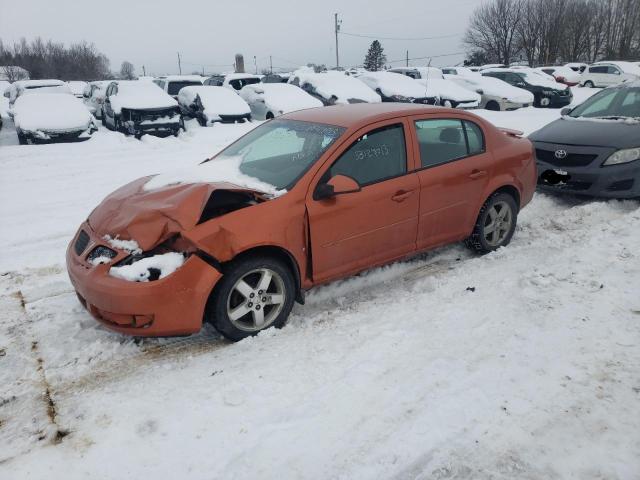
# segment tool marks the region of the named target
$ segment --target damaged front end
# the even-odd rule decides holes
[[[160,136],[177,135],[183,126],[179,106],[157,109],[137,109],[123,108],[120,117],[120,124],[125,134],[133,135],[138,138],[145,134],[152,134]]]

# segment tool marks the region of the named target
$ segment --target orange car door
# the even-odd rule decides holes
[[[419,219],[417,245],[419,250],[462,239],[470,233],[476,220],[479,206],[483,201],[482,196],[486,190],[492,171],[493,156],[486,151],[483,131],[477,123],[457,118],[423,118],[422,119],[416,118],[412,126],[418,153],[417,174],[420,182]]]
[[[408,173],[412,149],[407,122],[395,120],[379,123],[362,130],[352,136],[343,149],[325,163],[312,182],[307,198],[307,209],[309,218],[313,275],[314,282],[320,282],[351,273],[401,257],[415,250],[418,219],[419,183],[416,173]],[[344,175],[356,180],[361,187],[360,191],[342,194],[320,200],[314,200],[314,193],[319,185],[328,182],[334,175]]]

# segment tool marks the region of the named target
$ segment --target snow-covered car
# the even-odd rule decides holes
[[[47,80],[23,80],[12,83],[8,91],[9,104],[12,106],[18,97],[22,95],[35,92],[42,93],[62,93],[71,94],[71,91],[68,85],[61,80],[49,79]]]
[[[13,105],[13,118],[20,145],[31,143],[67,142],[86,140],[97,130],[93,117],[84,104],[74,96],[68,93],[35,93],[19,96]]]
[[[287,83],[289,79],[290,75],[288,74],[268,74],[261,78],[261,83]]]
[[[174,75],[157,78],[152,81],[157,85],[166,93],[176,99],[178,98],[178,95],[182,88],[190,86],[199,86],[203,85],[203,78],[198,75]]]
[[[331,71],[316,73],[306,70],[297,70],[289,81],[292,84],[298,86],[311,95],[317,98],[325,105],[363,103],[378,103],[382,101],[380,96],[364,83],[355,77],[346,75],[342,72],[336,71]]]
[[[251,111],[246,102],[235,93],[224,87],[199,85],[201,86],[188,86],[181,89],[178,95],[178,101],[183,117],[196,118],[202,126],[210,125],[216,122],[231,123],[249,121],[251,118]]]
[[[514,110],[533,105],[534,96],[530,91],[515,87],[503,81],[496,78],[475,74],[470,76],[458,75],[444,75],[447,79],[456,83],[462,87],[479,94],[481,97],[479,107],[484,109],[497,111]]]
[[[468,68],[470,67],[461,67],[458,66],[454,67],[444,67],[440,69],[447,79],[447,75],[471,76],[477,77],[479,74],[477,71],[472,69],[474,67]]]
[[[381,96],[383,102],[395,102],[416,103],[429,104],[433,105],[437,103],[439,99],[435,96],[427,96],[426,89],[413,79],[399,73],[379,71],[381,72],[364,72],[358,75],[357,79],[364,83]]]
[[[583,73],[580,80],[580,84],[585,87],[605,87],[622,83],[628,81],[640,79],[640,67],[632,62],[616,61],[614,62],[597,62],[588,67]]]
[[[557,82],[549,75],[528,68],[514,69],[498,68],[500,69],[490,69],[482,71],[482,75],[497,78],[506,82],[513,86],[529,91],[534,95],[534,107],[540,107],[559,108],[570,104],[573,99],[573,95],[568,86]]]
[[[245,86],[239,93],[240,97],[248,104],[251,110],[253,118],[258,119],[271,119],[283,114],[299,110],[324,106],[322,102],[307,93],[298,87],[294,85],[282,83],[261,83]]]
[[[574,86],[580,84],[581,74],[575,71],[568,67],[564,66],[545,66],[534,69],[535,70],[552,76],[557,82],[562,83],[569,86]]]
[[[204,81],[204,85],[217,86],[222,86],[237,91],[241,90],[244,86],[252,84],[260,83],[261,79],[261,76],[244,73],[230,73],[232,74],[214,75],[208,78]]]
[[[112,81],[108,86],[105,93],[105,98],[102,109],[102,122],[108,129],[119,131],[127,135],[133,135],[138,138],[147,133],[162,135],[172,134],[177,136],[183,125],[177,101],[154,84],[146,81]]]
[[[78,98],[83,98],[84,93],[86,86],[87,88],[88,83],[84,81],[68,81],[66,82],[70,89],[72,94]]]
[[[447,107],[467,109],[472,108],[477,108],[481,99],[480,95],[461,86],[445,78],[443,72],[439,68],[433,67],[399,67],[388,70],[391,72],[400,73],[416,80],[424,90],[424,97],[435,97],[439,99],[439,104]]]
[[[106,89],[111,82],[112,81],[93,81],[86,86],[83,92],[83,101],[89,110],[96,118],[101,119],[102,117],[102,107],[105,97]]]

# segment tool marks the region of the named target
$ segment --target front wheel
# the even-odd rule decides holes
[[[471,249],[479,253],[487,253],[509,244],[516,227],[518,209],[515,201],[513,197],[506,193],[496,193],[487,200],[480,211],[472,233],[466,241],[466,245]]]
[[[584,83],[584,87],[590,88],[594,88],[595,85],[594,84],[592,81],[587,81]]]
[[[295,294],[294,280],[289,268],[277,259],[269,257],[249,256],[233,262],[229,265],[208,304],[206,318],[220,333],[230,340],[237,341],[271,327],[281,328],[285,325],[293,305]]]

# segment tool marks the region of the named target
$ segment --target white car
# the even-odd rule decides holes
[[[575,62],[571,62],[573,63],[568,63],[564,65],[566,67],[578,73],[583,73],[584,71],[588,66],[589,65],[585,63]]]
[[[179,93],[182,88],[190,86],[201,86],[203,83],[203,78],[198,75],[174,75],[157,78],[152,81],[157,85],[166,93],[176,99],[177,99]]]
[[[20,145],[31,143],[66,142],[86,140],[97,130],[93,117],[84,104],[72,94],[66,93],[32,93],[24,95],[20,95],[16,100],[13,107],[13,117]]]
[[[361,103],[377,103],[381,102],[381,97],[364,83],[355,77],[346,75],[342,72],[338,71],[332,71],[317,73],[304,69],[294,72],[289,81],[292,84],[298,86],[319,100],[325,105]]]
[[[478,67],[444,67],[440,69],[447,79],[446,75],[456,75],[468,77],[477,77],[481,75],[477,72],[477,68]],[[473,68],[476,68],[474,71]]]
[[[364,72],[358,76],[358,79],[366,84],[377,93],[381,96],[383,102],[403,102],[429,104],[436,104],[439,99],[435,96],[427,96],[425,88],[413,79],[399,73],[391,72]]]
[[[105,97],[105,92],[107,87],[112,81],[93,81],[86,85],[83,94],[83,101],[89,110],[96,118],[101,119],[102,117],[102,107]]]
[[[260,83],[262,77],[261,76],[245,73],[232,73],[228,74],[213,75],[204,81],[204,85],[216,86],[220,86],[235,90],[236,91],[240,91],[244,86],[252,84]]]
[[[548,75],[552,76],[557,82],[562,83],[568,86],[574,86],[580,84],[581,74],[575,71],[568,67],[564,66],[545,66],[534,69],[535,70]]]
[[[239,93],[249,106],[251,110],[253,119],[270,119],[289,112],[311,108],[322,107],[323,105],[321,101],[313,97],[298,87],[294,85],[283,83],[261,83],[244,86]]]
[[[88,83],[84,81],[68,81],[66,82],[70,89],[73,95],[77,97],[78,98],[83,98],[83,94],[86,87],[87,87]]]
[[[605,87],[640,78],[640,66],[630,62],[616,61],[614,62],[597,62],[588,67],[583,73],[580,80],[580,84],[585,87]]]
[[[480,103],[481,98],[479,94],[462,87],[450,80],[445,78],[443,72],[439,68],[433,67],[400,67],[388,70],[391,72],[401,73],[415,79],[425,90],[424,96],[429,97],[435,97],[439,98],[439,103],[445,107],[466,109],[473,108],[477,108]]]
[[[178,95],[178,102],[183,116],[190,118],[196,118],[201,126],[209,126],[216,122],[231,123],[248,121],[251,120],[251,110],[245,101],[236,94],[227,88],[215,86],[190,86],[182,88]]]
[[[471,91],[477,93],[481,96],[479,107],[484,109],[497,111],[510,110],[515,110],[520,108],[532,106],[534,101],[534,96],[530,91],[515,87],[499,79],[476,74],[471,76],[461,75],[445,75],[446,78]]]

